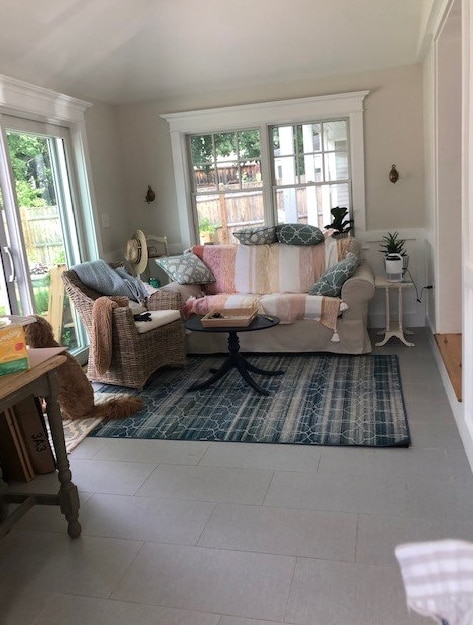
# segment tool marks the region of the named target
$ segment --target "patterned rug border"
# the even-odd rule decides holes
[[[312,376],[318,379],[343,361],[356,372],[365,366],[372,367],[379,397],[376,404],[395,408],[394,421],[389,423],[373,421],[376,432],[370,436],[380,439],[384,434],[382,430],[391,428],[396,437],[385,444],[345,441],[341,432],[335,442],[328,439],[322,441],[275,439],[271,432],[259,439],[246,432],[242,441],[238,432],[226,437],[194,437],[184,432],[163,435],[156,432],[156,424],[151,434],[149,421],[156,421],[156,407],[165,406],[166,411],[172,413],[169,418],[161,417],[164,429],[169,428],[172,420],[172,428],[176,429],[176,408],[180,410],[179,403],[180,399],[204,402],[211,398],[220,400],[224,397],[241,395],[245,400],[245,418],[251,428],[251,420],[248,415],[262,405],[282,411],[288,406],[294,411],[294,398],[288,401],[285,393],[281,406],[275,400],[278,389],[284,389],[290,382],[285,376],[271,377],[257,376],[258,382],[272,393],[268,399],[256,394],[240,380],[236,371],[232,372],[216,385],[208,389],[191,393],[184,392],[194,378],[203,379],[209,366],[221,361],[222,356],[189,356],[190,363],[185,371],[172,369],[162,370],[156,374],[141,394],[148,408],[120,422],[82,423],[78,420],[71,424],[75,433],[71,447],[67,430],[68,451],[74,448],[87,436],[109,438],[129,438],[187,440],[224,440],[228,442],[253,442],[275,444],[308,444],[330,446],[409,447],[410,435],[400,373],[398,355],[383,355],[371,354],[356,356],[325,354],[253,354],[247,356],[251,361],[264,368],[285,368],[286,362],[302,358],[305,362],[294,365],[295,369],[308,366],[307,361],[313,367]],[[365,380],[361,375],[359,379],[351,381],[351,393],[358,403],[362,400],[369,409],[374,400],[369,397],[369,389],[364,389],[364,397],[360,390]],[[96,389],[103,398],[112,394],[134,394],[130,389],[101,385]],[[333,415],[341,410],[342,400],[335,401],[329,396],[331,416],[324,415],[325,423],[332,427]],[[287,413],[276,418],[272,414],[259,417],[260,421],[270,420],[273,426],[281,427],[287,417]],[[303,409],[314,409],[308,400],[306,387],[298,395],[298,400],[305,403]],[[323,400],[322,393],[316,389],[312,379],[310,391],[318,401]],[[337,380],[339,387],[347,394],[343,381]],[[391,392],[387,393],[384,384],[388,384]],[[356,402],[348,405],[350,409],[357,406]],[[191,421],[203,419],[193,416]],[[367,426],[364,421],[358,428]],[[176,388],[181,398],[175,396]],[[185,422],[185,415],[178,418]],[[328,362],[332,366],[327,369]]]

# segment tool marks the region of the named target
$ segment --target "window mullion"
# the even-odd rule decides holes
[[[269,225],[274,225],[278,223],[276,207],[274,203],[274,198],[272,190],[273,186],[273,173],[272,160],[271,137],[271,131],[269,125],[263,125],[259,127],[260,133],[261,159],[261,168],[263,184],[263,195],[264,215],[265,223]]]

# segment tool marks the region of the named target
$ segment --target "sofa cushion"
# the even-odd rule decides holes
[[[325,237],[322,231],[317,227],[311,225],[295,223],[296,224],[286,224],[279,226],[277,235],[280,243],[284,243],[290,245],[316,245],[324,242]]]
[[[272,226],[267,227],[257,226],[259,227],[247,228],[232,233],[243,245],[260,245],[269,244],[277,242],[276,227]]]
[[[206,284],[215,282],[215,278],[211,271],[199,257],[192,252],[188,252],[178,256],[165,257],[156,259],[156,262],[172,279],[180,284]]]
[[[176,310],[160,310],[158,311],[153,311],[147,312],[148,320],[135,320],[134,322],[138,333],[142,334],[156,328],[164,326],[181,319],[180,311]]]
[[[238,244],[220,244],[216,245],[195,245],[191,249],[205,264],[210,270],[215,278],[215,282],[209,284],[203,285],[203,289],[206,295],[221,293],[232,293],[236,292],[235,285],[235,271],[237,251],[255,249],[261,249],[252,247],[242,246]]]
[[[346,280],[354,274],[359,264],[359,258],[354,254],[348,253],[346,258],[338,262],[329,268],[309,290],[309,295],[322,295],[330,297],[340,297],[342,287]]]

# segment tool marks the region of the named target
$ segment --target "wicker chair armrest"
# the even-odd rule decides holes
[[[113,309],[113,320],[115,324],[121,328],[128,326],[133,327],[133,330],[137,332],[134,320],[133,313],[132,309],[127,306],[119,306]]]
[[[168,292],[160,290],[150,296],[147,301],[147,307],[149,311],[158,310],[182,310],[182,301],[181,294],[177,292]]]

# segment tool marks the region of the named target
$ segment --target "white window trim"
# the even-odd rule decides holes
[[[93,105],[88,102],[62,94],[15,79],[0,74],[0,114],[6,114],[36,121],[65,126],[70,130],[71,140],[81,206],[81,215],[85,238],[81,240],[82,253],[89,258],[99,258],[102,254],[102,248],[99,236],[100,230],[95,208],[96,204],[91,182],[92,178],[88,148],[84,112]]]
[[[166,114],[160,115],[168,122],[170,129],[182,246],[186,248],[196,243],[196,233],[190,193],[191,186],[188,172],[186,138],[186,134],[214,132],[247,128],[259,128],[263,131],[268,125],[321,121],[335,117],[349,118],[350,149],[353,213],[356,231],[364,233],[366,229],[365,206],[363,119],[363,102],[369,91],[355,92],[235,106]],[[265,129],[262,137],[268,133]]]

